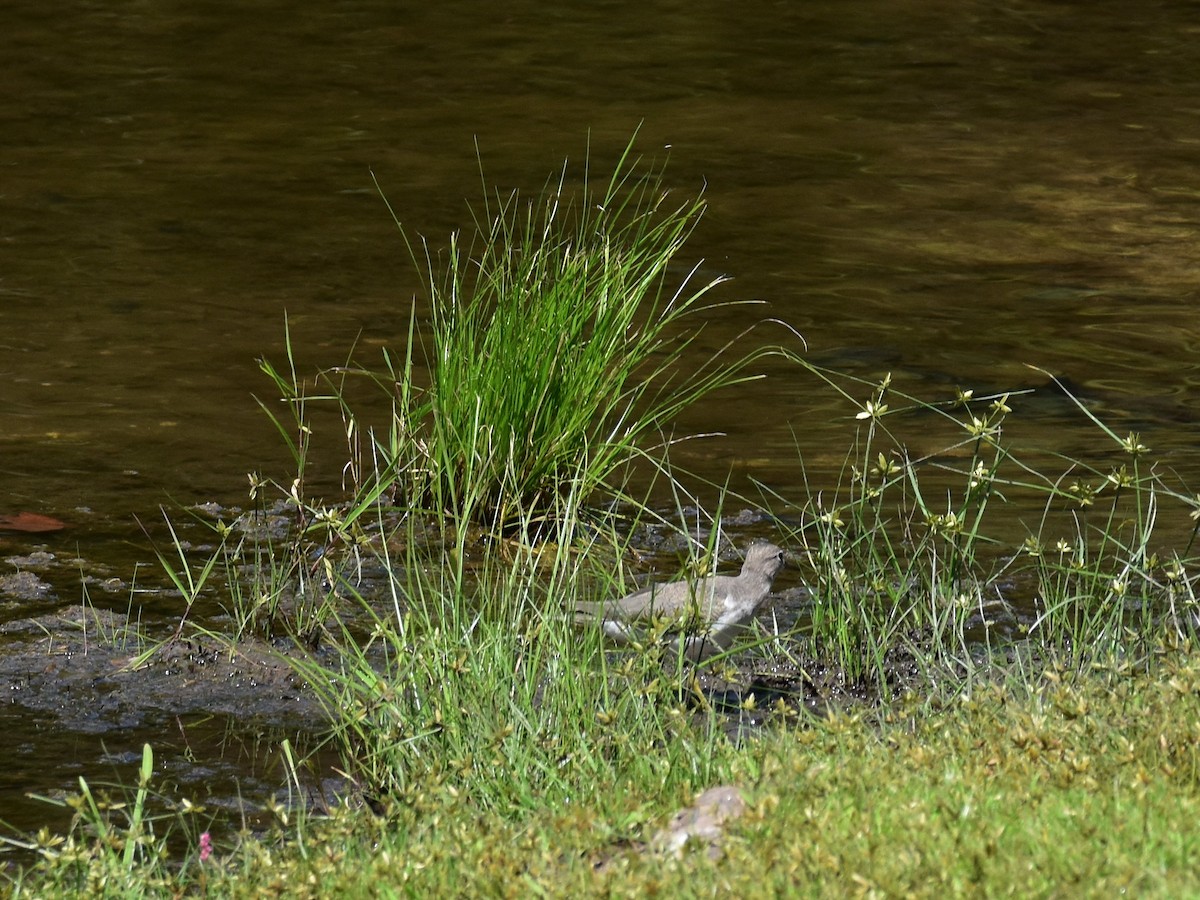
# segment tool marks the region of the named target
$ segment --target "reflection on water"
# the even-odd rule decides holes
[[[150,557],[133,516],[150,522],[163,501],[240,503],[247,470],[283,471],[284,457],[250,394],[270,394],[254,358],[281,355],[285,311],[303,368],[340,362],[356,339],[367,358],[404,333],[416,279],[370,178],[373,170],[407,225],[435,239],[471,221],[462,199],[479,194],[473,139],[478,138],[489,180],[535,190],[565,155],[579,160],[589,128],[597,168],[604,169],[640,121],[645,152],[672,145],[669,181],[685,192],[705,186],[711,209],[689,252],[735,277],[724,298],[761,298],[805,335],[814,359],[874,380],[893,370],[898,387],[930,399],[950,398],[958,385],[983,390],[1044,385],[1029,363],[1068,377],[1120,433],[1135,429],[1192,483],[1200,482],[1193,394],[1200,385],[1197,251],[1200,29],[1190,2],[1115,3],[825,2],[765,6],[603,3],[549,8],[544,4],[429,4],[415,11],[393,3],[110,4],[85,2],[6,8],[0,151],[0,378],[0,439],[5,487],[0,512],[28,509],[72,520],[76,528],[42,542],[0,537],[0,550],[24,553],[37,544],[100,563],[121,578]],[[791,367],[775,365],[767,381],[753,383],[689,415],[684,428],[727,431],[729,438],[681,446],[678,462],[718,481],[750,475],[794,496],[801,481],[797,444],[818,486],[841,466],[848,410]],[[1040,398],[1015,411],[1024,439],[1078,456],[1094,450],[1102,437],[1069,403]],[[704,344],[717,347],[762,312],[734,306],[713,314]],[[67,569],[56,585],[62,602],[78,601],[78,578]]]

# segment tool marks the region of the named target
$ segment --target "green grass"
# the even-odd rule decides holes
[[[703,200],[695,198],[676,203],[664,188],[661,171],[641,165],[630,142],[601,193],[593,196],[585,170],[583,190],[572,196],[566,166],[540,199],[525,203],[515,194],[488,202],[476,224],[475,244],[466,248],[456,236],[438,261],[423,244],[433,348],[423,361],[431,376],[427,392],[413,390],[413,339],[397,381],[402,383],[388,455],[411,503],[429,502],[462,518],[508,526],[532,513],[550,511],[564,490],[589,498],[598,488],[620,489],[619,473],[652,442],[661,442],[678,412],[715,389],[741,380],[746,360],[728,362],[721,354],[697,357],[693,349],[701,301],[723,278],[712,278],[693,285],[698,263],[678,285],[668,280],[669,270],[703,213]]]
[[[603,896],[657,893],[673,896],[846,896],[1108,896],[1120,892],[1159,897],[1188,896],[1200,888],[1195,862],[1200,846],[1200,706],[1200,653],[1188,644],[1159,647],[1152,658],[1137,662],[1114,660],[1081,673],[1053,665],[980,680],[962,693],[902,700],[878,714],[840,714],[770,731],[743,746],[700,738],[694,729],[682,726],[671,746],[642,747],[647,763],[622,770],[564,757],[563,769],[592,769],[592,778],[569,797],[523,803],[518,811],[491,807],[450,777],[425,777],[382,819],[363,809],[341,808],[328,817],[297,817],[280,808],[274,835],[217,835],[217,853],[201,865],[195,840],[181,870],[164,857],[146,855],[130,879],[121,841],[112,846],[83,814],[67,854],[48,847],[45,860],[13,883],[14,896],[73,896],[87,871],[91,886],[111,885],[108,896],[167,896],[184,889],[216,896]],[[750,802],[750,812],[727,826],[722,860],[687,851],[679,858],[649,852],[643,846],[694,793],[717,783],[738,784]],[[524,783],[529,773],[504,770],[503,778]]]
[[[1200,620],[1196,587],[1200,579],[1200,562],[1193,553],[1200,522],[1200,499],[1170,486],[1137,434],[1120,436],[1080,403],[1078,407],[1100,434],[1092,464],[1062,459],[1058,470],[1028,461],[1034,449],[1017,446],[1005,433],[1025,398],[1009,392],[976,398],[969,390],[938,404],[898,392],[889,375],[876,385],[823,370],[797,358],[798,365],[847,400],[853,427],[846,463],[835,486],[811,486],[798,501],[763,486],[764,503],[783,520],[802,521],[783,542],[799,547],[804,579],[812,594],[810,621],[800,639],[805,651],[838,667],[847,682],[887,682],[889,654],[902,649],[933,665],[969,669],[980,650],[1002,648],[1021,638],[1061,651],[1082,666],[1097,652],[1136,652],[1166,633],[1178,638],[1195,636]],[[1038,613],[1032,621],[1019,621],[1013,613],[1016,597],[1027,596]],[[1013,511],[1041,506],[1040,518],[1030,523]]]
[[[723,387],[754,377],[746,368],[770,348],[734,355],[729,345],[714,353],[696,350],[705,298],[723,277],[699,277],[700,263],[676,261],[705,209],[699,196],[676,202],[663,184],[663,170],[636,157],[632,140],[598,190],[585,163],[581,186],[575,189],[566,166],[537,199],[486,195],[469,240],[455,234],[441,254],[400,228],[415,263],[424,273],[429,333],[416,331],[417,307],[414,303],[406,349],[386,357],[386,370],[370,374],[392,398],[390,426],[374,434],[372,463],[402,506],[451,513],[459,520],[508,530],[520,519],[540,525],[562,495],[621,494],[628,466],[672,441],[672,421],[681,410]],[[295,377],[267,368],[281,388],[295,383]]]

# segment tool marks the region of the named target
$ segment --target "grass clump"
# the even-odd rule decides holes
[[[605,655],[600,633],[577,633],[560,604],[566,599],[614,590],[614,575],[598,559],[613,557],[599,544],[592,555],[572,551],[565,544],[507,545],[476,549],[475,570],[461,576],[443,561],[430,560],[418,544],[392,560],[397,604],[385,608],[360,595],[357,621],[328,636],[339,661],[336,670],[300,662],[302,672],[332,714],[334,743],[362,794],[378,811],[426,804],[440,787],[465,798],[476,808],[509,814],[571,801],[594,784],[614,784],[631,777],[650,778],[667,787],[697,774],[697,750],[719,741],[719,729],[694,721],[677,686],[662,678],[662,650],[614,662]],[[648,745],[662,748],[653,758],[643,752]]]
[[[396,388],[392,426],[382,453],[405,504],[451,511],[457,519],[509,527],[519,518],[549,512],[566,492],[587,499],[599,488],[621,491],[620,470],[668,433],[676,413],[718,388],[740,381],[752,356],[729,362],[723,352],[698,356],[694,349],[702,300],[723,278],[697,279],[698,263],[676,280],[675,261],[705,209],[700,196],[676,204],[664,187],[662,169],[644,166],[629,143],[602,189],[593,194],[586,165],[581,190],[573,196],[566,166],[539,199],[524,202],[517,194],[486,200],[471,242],[454,235],[445,254],[437,257],[424,242],[409,251],[424,270],[431,320],[428,347],[411,331],[406,355],[388,373]],[[428,371],[428,385],[417,386],[419,370]]]
[[[457,544],[453,554],[461,561],[480,532],[563,540],[561,510],[597,521],[620,500],[635,518],[647,512],[626,490],[628,475],[639,462],[661,469],[677,413],[721,388],[758,377],[747,368],[779,348],[763,346],[735,356],[733,340],[715,351],[695,352],[707,296],[724,278],[699,278],[700,264],[680,268],[676,259],[704,214],[701,196],[674,202],[664,184],[663,168],[642,162],[630,142],[598,189],[586,164],[580,186],[574,190],[566,165],[538,198],[487,196],[469,240],[455,234],[441,255],[400,231],[425,283],[428,324],[420,330],[415,302],[403,351],[386,353],[381,372],[348,363],[320,374],[314,383],[298,375],[288,332],[286,367],[260,361],[287,410],[261,403],[289,449],[296,475],[287,485],[252,475],[252,495],[258,507],[236,535],[220,525],[238,634],[296,632],[315,643],[336,605],[329,589],[346,573],[332,564],[326,550],[359,554],[376,555],[378,536],[404,519],[420,519],[419,527]],[[350,449],[343,475],[348,501],[328,503],[309,495],[314,409],[336,408]],[[391,410],[383,427],[366,425],[352,396],[356,375],[384,391]],[[270,533],[252,523],[287,518],[284,535]],[[383,502],[395,512],[390,523],[373,522],[370,513]],[[272,487],[282,497],[283,509],[265,502]]]

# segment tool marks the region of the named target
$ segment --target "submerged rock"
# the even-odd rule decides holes
[[[51,600],[55,598],[55,594],[50,584],[46,582],[30,571],[21,571],[0,576],[0,595],[7,599],[21,601],[38,601]]]

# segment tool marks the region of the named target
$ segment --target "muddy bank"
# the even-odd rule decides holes
[[[10,704],[53,715],[65,729],[92,734],[136,727],[155,714],[184,715],[197,712],[219,713],[260,720],[264,724],[321,726],[323,714],[285,659],[295,649],[284,643],[271,647],[249,639],[232,648],[212,639],[190,636],[167,642],[156,649],[138,634],[138,626],[119,613],[76,605],[43,615],[13,621],[0,626],[0,684]]]

